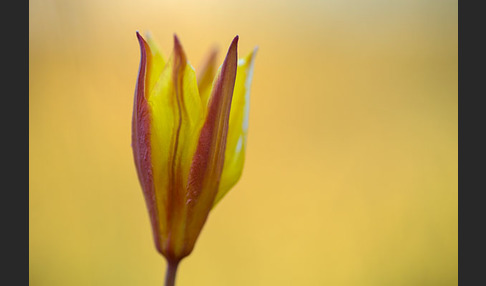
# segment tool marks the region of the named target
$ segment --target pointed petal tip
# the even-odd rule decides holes
[[[237,45],[237,44],[239,40],[239,35],[236,35],[232,42],[231,46],[236,45]]]
[[[206,67],[204,68],[208,68],[208,65],[215,65],[216,63],[217,58],[219,53],[220,52],[218,47],[215,45],[213,45],[210,49],[210,50],[206,58],[206,64],[205,62]]]
[[[213,45],[210,49],[209,55],[208,58],[212,58],[211,59],[216,57],[219,52],[219,47],[217,45]]]
[[[219,47],[215,45],[213,45],[210,49],[206,57],[204,65],[202,70],[205,70],[210,68],[210,66],[212,66],[216,64],[217,57],[219,53]]]
[[[184,62],[185,60],[185,54],[181,43],[179,39],[175,33],[174,34],[174,52],[177,58],[181,58]]]
[[[255,45],[255,49],[254,47],[252,54],[253,52],[253,55],[256,55],[259,49],[259,48],[258,44],[256,47]]]
[[[152,33],[149,31],[147,31],[146,33],[145,31],[145,37],[148,39],[154,38],[152,36]]]
[[[147,48],[146,47],[147,44],[145,40],[141,34],[137,31],[136,30],[136,35],[139,42],[140,48],[143,54],[145,54]]]
[[[253,50],[246,56],[245,61],[254,61],[254,59],[259,49],[259,46],[255,46]]]
[[[174,47],[177,48],[182,48],[181,45],[180,41],[177,35],[174,32],[173,36],[174,40]]]
[[[139,42],[141,46],[145,44],[146,43],[144,38],[143,37],[139,32],[140,31],[136,31],[136,35]]]
[[[237,46],[239,38],[239,37],[237,34],[236,36],[231,43],[226,56],[227,59],[230,54],[235,54],[231,57],[235,57],[237,61]],[[225,60],[226,62],[226,59]]]
[[[253,50],[247,55],[246,60],[249,61],[253,62],[257,53],[259,50],[259,46],[255,46]]]

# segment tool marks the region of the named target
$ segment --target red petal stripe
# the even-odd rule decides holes
[[[206,119],[200,134],[198,145],[194,157],[190,172],[189,178],[187,198],[188,210],[188,222],[187,229],[189,240],[196,240],[199,233],[203,226],[209,212],[217,191],[224,161],[224,157],[229,118],[237,67],[237,48],[238,36],[236,36],[232,42],[217,79],[215,82],[210,100]]]
[[[153,231],[154,241],[159,252],[161,252],[157,211],[155,193],[153,182],[153,174],[151,158],[150,125],[151,120],[149,107],[145,96],[146,92],[146,84],[149,61],[151,55],[149,46],[137,31],[137,36],[140,46],[141,54],[141,58],[134,99],[134,105],[132,119],[132,146],[138,177],[142,187],[150,217]]]

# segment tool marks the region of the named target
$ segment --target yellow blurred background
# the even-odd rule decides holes
[[[31,285],[162,285],[166,261],[157,253],[153,244],[148,215],[136,174],[130,144],[132,102],[140,57],[135,31],[150,31],[167,57],[171,54],[173,33],[177,33],[192,64],[197,69],[212,45],[220,47],[219,63],[236,33],[240,36],[239,53],[241,58],[259,45],[252,88],[247,157],[242,178],[210,215],[192,254],[181,263],[176,285],[458,285],[458,209],[457,174],[458,148],[457,89],[458,14],[457,1],[358,1],[213,0],[199,1],[159,1],[29,0],[30,119],[30,214],[29,265]]]

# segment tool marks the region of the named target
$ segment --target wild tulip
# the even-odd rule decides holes
[[[132,148],[137,172],[142,188],[149,214],[156,248],[167,260],[166,285],[174,285],[176,269],[181,259],[190,254],[211,210],[240,178],[244,162],[248,128],[249,98],[256,49],[245,58],[238,60],[237,55],[238,35],[233,39],[222,65],[216,73],[215,62],[216,54],[214,50],[197,77],[194,69],[189,62],[178,38],[174,35],[174,47],[171,57],[166,61],[150,36],[146,40],[137,32],[141,53],[141,58],[135,92],[132,125]]]

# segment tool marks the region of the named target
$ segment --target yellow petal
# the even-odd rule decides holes
[[[205,222],[213,204],[214,199],[217,193],[224,162],[224,156],[228,131],[230,112],[237,70],[237,49],[238,35],[233,40],[223,63],[217,77],[214,82],[206,116],[205,121],[200,133],[198,145],[191,168],[187,198],[188,211],[187,242],[190,246],[194,244]]]
[[[207,107],[208,102],[212,87],[213,82],[217,69],[216,63],[218,50],[214,47],[210,52],[204,63],[200,69],[198,69],[198,73],[197,75],[199,92],[203,106]]]
[[[153,39],[150,33],[146,33],[146,43],[148,44],[150,53],[149,63],[147,71],[147,87],[150,95],[150,91],[152,91],[155,85],[159,79],[162,72],[166,64],[164,59],[157,45]]]
[[[157,203],[155,197],[155,188],[153,182],[152,153],[151,150],[151,124],[152,118],[149,106],[147,100],[147,84],[149,75],[147,74],[152,56],[149,46],[137,31],[137,36],[140,46],[141,54],[141,58],[134,99],[134,104],[132,122],[132,146],[135,163],[139,180],[141,184],[149,214],[152,226],[154,240],[157,250],[162,253],[162,249],[160,244],[161,238],[161,232],[159,227],[160,223],[165,218],[158,215]]]
[[[238,61],[238,66],[229,122],[229,126],[225,156],[224,166],[218,191],[213,206],[214,207],[229,190],[234,186],[241,176],[245,158],[245,153],[248,129],[248,124],[250,97],[250,90],[253,74],[254,59],[256,54],[257,48],[255,48],[247,57]]]
[[[183,242],[185,223],[185,211],[186,207],[185,200],[188,177],[193,155],[197,146],[197,137],[203,122],[203,110],[198,90],[195,72],[189,63],[178,39],[174,38],[174,52],[163,70],[148,99],[148,103],[151,109],[152,119],[151,137],[153,173],[156,199],[159,212],[165,212],[165,214],[158,214],[167,219],[161,221],[160,227],[162,234],[160,243],[165,242],[162,246],[163,251],[168,251],[172,253],[163,253],[168,257],[174,256],[179,257],[184,247]]]

